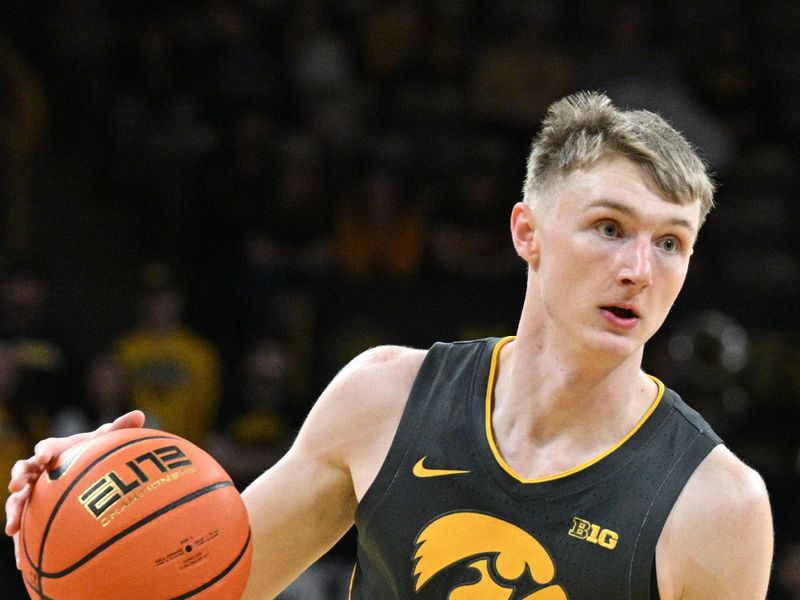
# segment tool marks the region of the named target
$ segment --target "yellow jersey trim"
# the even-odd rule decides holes
[[[348,600],[352,600],[352,594],[354,585],[357,566],[357,563],[354,565],[350,580],[348,594]]]
[[[616,444],[604,452],[584,463],[568,470],[552,475],[538,478],[528,479],[522,478],[508,465],[499,452],[495,440],[492,427],[492,411],[494,394],[500,351],[504,345],[513,340],[515,336],[508,336],[498,341],[493,350],[485,400],[485,428],[487,439],[494,457],[500,466],[512,477],[522,483],[528,484],[535,483],[541,483],[563,478],[583,470],[598,462],[618,449],[636,433],[654,412],[662,399],[665,389],[663,382],[651,375],[647,376],[656,383],[658,389],[656,397],[648,409],[632,429]]]

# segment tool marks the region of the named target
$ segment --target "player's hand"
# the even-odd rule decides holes
[[[7,535],[13,536],[18,568],[19,562],[17,550],[18,546],[18,536],[23,510],[34,484],[45,468],[64,452],[73,446],[98,437],[110,431],[127,428],[142,427],[146,417],[141,411],[135,410],[122,415],[110,423],[105,424],[92,431],[61,438],[48,438],[37,443],[34,450],[34,455],[28,459],[18,460],[12,468],[11,477],[8,488],[11,493],[6,503],[6,520],[5,531]]]

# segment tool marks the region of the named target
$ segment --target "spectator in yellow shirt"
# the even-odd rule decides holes
[[[219,402],[220,361],[216,347],[182,322],[183,296],[168,267],[156,263],[146,269],[140,323],[132,330],[122,336],[116,343],[117,355],[126,373],[132,406],[143,410],[149,416],[147,426],[165,430],[203,446],[214,422]]]

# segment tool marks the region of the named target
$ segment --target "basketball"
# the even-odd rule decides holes
[[[241,497],[224,469],[206,452],[186,440],[165,432],[149,429],[125,429],[113,431],[74,448],[60,458],[59,463],[38,477],[22,519],[19,550],[23,578],[30,597],[37,600],[96,600],[239,599],[247,581],[253,553],[247,512]]]

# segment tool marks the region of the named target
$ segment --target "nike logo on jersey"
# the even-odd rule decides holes
[[[429,468],[423,464],[427,457],[428,456],[423,456],[414,466],[412,471],[415,476],[419,478],[424,478],[444,476],[464,474],[471,473],[467,470],[437,469]]]

